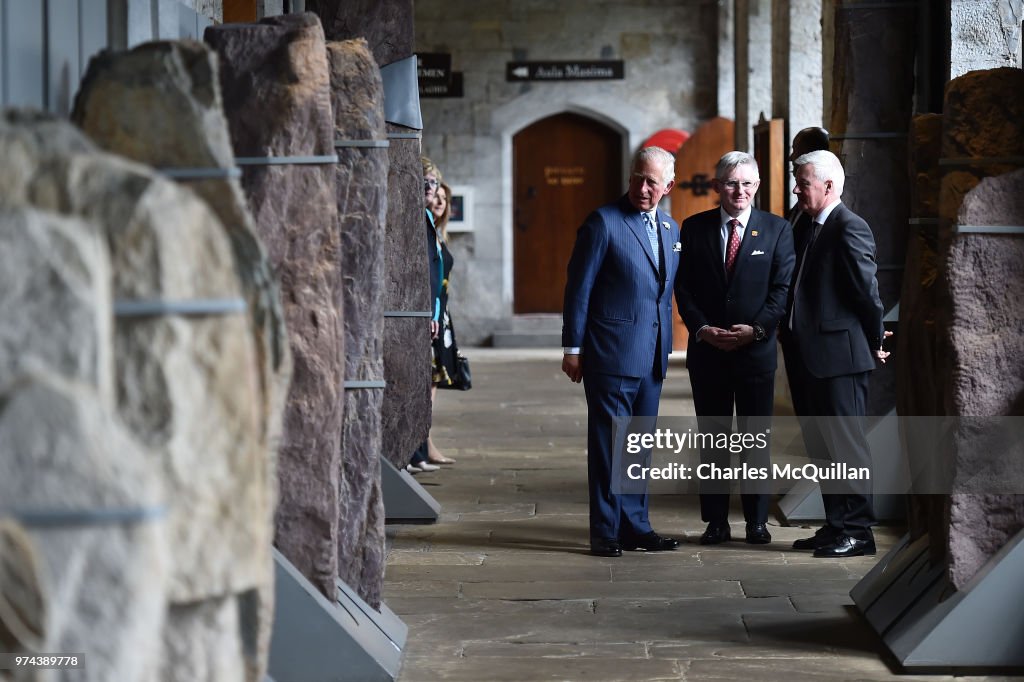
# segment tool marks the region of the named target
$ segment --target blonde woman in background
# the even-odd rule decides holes
[[[455,370],[455,361],[457,349],[448,309],[448,283],[454,260],[447,246],[447,227],[450,217],[450,206],[451,188],[442,181],[436,191],[430,210],[433,216],[436,235],[441,254],[442,278],[439,297],[440,301],[439,332],[433,340],[432,401],[435,397],[438,385],[450,386],[452,382],[451,377]],[[455,460],[441,453],[428,435],[427,445],[429,462],[435,464],[454,464]]]

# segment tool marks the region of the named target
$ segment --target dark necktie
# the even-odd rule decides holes
[[[738,229],[740,224],[737,219],[733,219],[728,222],[731,229],[727,245],[725,261],[725,269],[727,278],[731,278],[735,265],[740,245],[740,237]]]

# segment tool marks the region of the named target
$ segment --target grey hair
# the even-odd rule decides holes
[[[837,197],[841,197],[845,183],[845,173],[841,163],[837,156],[828,150],[817,150],[805,154],[797,158],[794,162],[795,169],[808,164],[814,167],[814,175],[820,182],[832,181],[834,190]]]
[[[720,180],[725,178],[731,171],[741,165],[748,165],[753,167],[755,173],[759,180],[759,169],[755,158],[750,153],[739,151],[730,151],[723,155],[716,166],[715,177]]]
[[[638,150],[634,156],[630,168],[630,173],[635,172],[638,166],[645,162],[652,162],[662,170],[662,179],[665,184],[674,179],[675,175],[675,156],[669,152],[659,147],[653,146],[649,146]]]

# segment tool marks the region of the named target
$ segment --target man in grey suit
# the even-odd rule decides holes
[[[753,208],[752,203],[760,182],[757,161],[747,152],[733,151],[722,156],[711,187],[720,195],[720,207],[691,216],[683,222],[681,258],[675,288],[678,307],[690,334],[686,360],[701,434],[731,434],[734,410],[740,434],[769,434],[774,400],[774,379],[777,366],[776,330],[784,313],[795,260],[791,227],[785,219]],[[728,482],[702,482],[700,499],[702,519],[708,524],[700,544],[717,544],[730,540]],[[767,527],[769,497],[765,480],[743,480],[741,486],[743,511],[746,523],[745,540],[751,544],[768,544],[772,539]],[[744,452],[744,461],[753,468],[769,468],[767,440],[764,447],[751,447]],[[701,449],[701,463],[729,467],[729,451],[710,447]]]
[[[569,264],[563,311],[563,372],[574,382],[583,381],[588,405],[588,470],[591,553],[598,556],[620,556],[622,550],[673,551],[679,541],[656,534],[649,523],[647,494],[613,492],[613,424],[616,417],[656,417],[669,353],[672,346],[672,286],[678,262],[679,227],[669,215],[658,210],[658,203],[673,187],[675,157],[658,147],[642,148],[632,160],[628,192],[624,197],[591,213],[580,228]]]
[[[843,462],[853,467],[871,467],[870,453],[862,423],[865,414],[869,376],[878,361],[884,362],[889,354],[882,349],[885,332],[876,276],[875,243],[869,226],[840,201],[846,176],[837,157],[829,151],[814,151],[796,158],[794,192],[804,213],[795,229],[797,259],[790,301],[780,336],[795,410],[800,420],[810,458]],[[814,550],[814,557],[844,557],[875,554],[876,549],[871,528],[875,523],[870,482],[838,481],[821,484],[827,523],[812,537],[795,541],[794,548]]]

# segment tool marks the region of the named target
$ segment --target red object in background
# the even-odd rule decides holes
[[[691,136],[688,132],[677,129],[662,129],[653,134],[644,141],[641,147],[657,146],[673,154],[677,153],[682,144]]]

